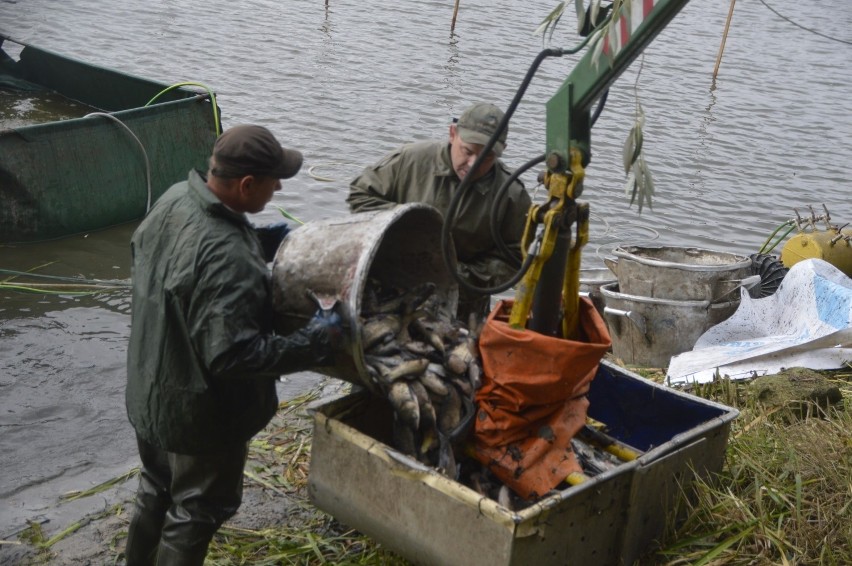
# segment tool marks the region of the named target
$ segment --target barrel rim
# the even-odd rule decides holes
[[[612,253],[621,261],[622,259],[645,265],[656,267],[663,267],[687,271],[718,272],[733,271],[751,267],[751,259],[743,255],[697,247],[665,246],[617,246]],[[643,257],[627,250],[687,250],[699,252],[705,252],[721,256],[728,256],[737,260],[726,264],[713,265],[691,264],[657,259],[649,257]]]
[[[618,282],[601,285],[600,290],[604,297],[609,298],[647,304],[670,306],[688,308],[704,309],[715,308],[726,308],[740,303],[739,299],[730,301],[711,303],[708,299],[700,300],[678,300],[627,294],[619,292],[613,289],[618,286]]]

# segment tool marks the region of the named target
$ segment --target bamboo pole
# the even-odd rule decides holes
[[[451,25],[451,33],[455,31],[454,30],[458,13],[459,8],[460,0],[455,0],[454,10],[453,13]]]
[[[713,73],[714,82],[717,76],[729,29],[733,13],[736,0],[731,0],[729,10],[723,35],[716,62]]]

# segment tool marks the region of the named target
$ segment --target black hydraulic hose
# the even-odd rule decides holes
[[[591,118],[590,127],[593,127],[599,117],[604,107],[608,96],[609,90],[608,88],[601,96],[597,106]]]
[[[502,253],[509,259],[513,260],[513,252],[508,246],[500,233],[498,220],[499,210],[499,205],[508,189],[515,180],[532,167],[546,160],[546,154],[542,154],[532,159],[513,172],[500,188],[495,196],[490,212],[490,226],[493,239]],[[525,261],[522,265],[520,271],[513,276],[509,281],[492,288],[484,290],[491,294],[505,291],[517,283],[523,276],[528,268],[530,261]],[[591,126],[593,126],[604,109],[609,90],[608,88],[602,95],[591,119]]]
[[[500,233],[498,224],[499,204],[502,200],[509,187],[515,180],[532,167],[546,160],[546,154],[542,154],[526,163],[516,170],[512,174],[500,188],[492,204],[490,215],[490,224],[492,236],[498,247],[503,254],[509,258],[513,258],[513,252],[506,244]],[[609,88],[602,95],[591,119],[591,126],[593,126],[603,111],[608,96]]]
[[[532,254],[528,254],[527,259],[522,266],[521,271],[505,284],[494,287],[479,288],[465,281],[455,270],[449,251],[450,233],[461,196],[469,187],[471,183],[470,174],[478,170],[483,160],[489,155],[500,135],[506,128],[520,101],[543,60],[548,57],[559,57],[576,53],[583,49],[595,34],[589,34],[584,40],[571,49],[549,48],[540,52],[533,61],[498,127],[484,147],[468,172],[462,180],[450,203],[441,233],[441,241],[442,257],[446,268],[462,288],[473,293],[489,294],[504,291],[519,281],[528,268],[531,261]]]
[[[515,263],[513,251],[509,248],[502,237],[498,220],[500,205],[509,186],[521,175],[529,169],[538,164],[546,160],[546,153],[541,155],[529,161],[514,171],[499,189],[493,200],[490,212],[490,225],[492,236],[498,247],[504,255]]]
[[[454,222],[456,211],[462,195],[466,192],[471,184],[471,174],[477,171],[485,158],[489,155],[501,133],[505,130],[520,101],[543,60],[548,57],[559,57],[570,52],[562,49],[545,49],[538,54],[526,74],[503,118],[494,132],[461,182],[449,205],[446,217],[442,228],[441,239],[442,256],[446,267],[462,288],[472,293],[490,294],[496,292],[491,288],[479,288],[465,281],[455,270],[450,257],[449,246],[452,226]],[[580,49],[585,45],[585,41],[575,49]]]

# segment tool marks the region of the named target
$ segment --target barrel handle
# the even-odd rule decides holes
[[[761,282],[761,275],[752,275],[739,280],[725,280],[724,283],[736,283],[734,287],[718,296],[713,299],[712,303],[716,303],[734,292],[739,290],[740,288],[749,289],[753,287]]]
[[[647,326],[645,317],[640,313],[632,311],[627,311],[606,306],[605,305],[604,310],[605,315],[617,316],[626,318],[632,322],[643,335],[647,336]]]

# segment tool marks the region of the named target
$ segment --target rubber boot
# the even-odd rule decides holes
[[[134,515],[129,526],[125,552],[126,566],[152,566],[156,564],[156,557],[166,514],[172,503],[168,491],[170,475],[166,453],[158,449],[137,436],[137,443],[142,463],[139,479],[139,485],[136,495]]]
[[[202,566],[210,542],[223,521],[211,514],[196,508],[188,509],[176,503],[168,511],[163,529],[158,552],[157,566]]]
[[[204,561],[208,550],[209,541],[191,546],[184,546],[180,548],[176,548],[161,540],[158,550],[156,566],[203,566]]]
[[[172,504],[166,514],[159,547],[157,566],[202,566],[210,542],[221,524],[235,514],[241,502],[243,472],[248,450],[247,443],[214,454],[196,455],[169,454],[169,463],[172,473],[171,494]]]
[[[141,485],[136,502],[134,515],[129,526],[125,552],[126,566],[154,566],[156,562],[156,557],[161,536],[161,532],[167,509],[167,503],[154,496],[144,492]]]

